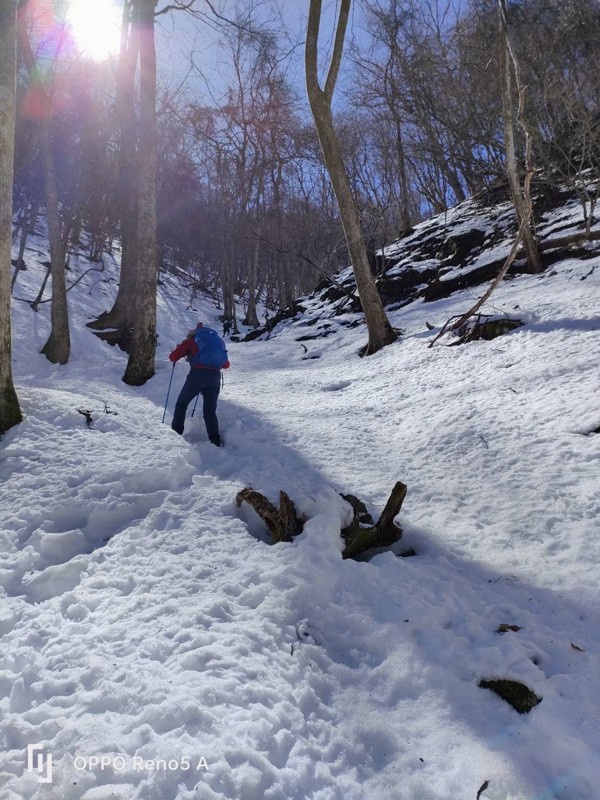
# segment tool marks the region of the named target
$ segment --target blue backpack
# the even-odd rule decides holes
[[[205,367],[219,370],[223,368],[228,359],[228,354],[223,340],[215,330],[209,327],[203,326],[196,329],[194,336],[194,340],[198,348],[198,352],[192,356],[190,363],[192,367]]]

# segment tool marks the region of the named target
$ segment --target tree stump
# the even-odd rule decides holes
[[[392,491],[378,522],[374,525],[364,503],[352,495],[341,495],[352,507],[354,513],[352,523],[340,532],[346,544],[342,554],[343,558],[355,558],[370,548],[390,546],[402,538],[402,529],[392,521],[398,513],[408,490],[405,484],[397,482]],[[263,495],[250,487],[246,487],[236,494],[236,503],[239,508],[243,502],[247,502],[255,511],[265,524],[271,535],[273,543],[292,541],[292,538],[302,532],[306,518],[297,516],[293,503],[285,491],[280,491],[279,510]]]
[[[362,527],[366,521],[364,503],[361,509],[347,497],[342,495],[354,508],[354,518],[351,524],[342,530],[342,536],[346,542],[346,546],[342,554],[343,558],[353,558],[371,548],[389,546],[400,540],[403,532],[401,528],[393,522],[401,507],[407,492],[407,486],[401,482],[397,482],[392,491],[378,522],[374,525]]]
[[[266,525],[272,537],[273,543],[284,542],[290,542],[294,536],[302,532],[305,520],[297,517],[293,503],[287,494],[281,489],[280,494],[280,506],[278,510],[265,496],[249,487],[245,487],[236,495],[236,503],[239,508],[244,501],[252,506],[258,515]]]

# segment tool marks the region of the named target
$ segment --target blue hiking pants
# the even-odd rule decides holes
[[[195,397],[201,393],[203,397],[203,416],[209,440],[216,445],[220,446],[220,437],[216,410],[221,381],[221,371],[202,368],[191,368],[184,384],[176,401],[175,410],[171,426],[177,433],[182,434],[184,429],[185,418],[188,405]]]

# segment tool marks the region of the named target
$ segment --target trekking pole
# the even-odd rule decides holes
[[[194,405],[192,410],[191,417],[193,417],[195,412],[198,401],[199,393],[196,397]]]
[[[170,391],[176,362],[173,362],[173,366],[170,378],[167,394],[165,404],[164,413],[163,411],[162,423],[164,423]]]

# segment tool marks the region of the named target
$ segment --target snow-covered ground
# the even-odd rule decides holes
[[[73,330],[72,358],[67,366],[52,366],[38,353],[48,333],[49,303],[34,314],[22,299],[33,299],[43,275],[44,242],[37,238],[16,287],[14,305],[14,374],[25,420],[0,441],[0,799],[9,800],[474,800],[595,800],[600,797],[600,636],[598,589],[600,558],[600,435],[585,435],[600,425],[598,398],[600,260],[566,261],[545,273],[507,282],[492,296],[492,308],[520,315],[528,324],[501,339],[448,348],[428,328],[467,308],[478,291],[429,304],[415,303],[391,315],[404,334],[397,343],[366,359],[356,356],[366,330],[346,327],[333,317],[328,338],[297,342],[319,326],[284,325],[267,341],[233,343],[218,411],[226,447],[210,445],[198,411],[180,438],[167,424],[187,367],[177,364],[165,424],[160,423],[172,368],[166,356],[198,319],[217,325],[218,310],[204,299],[191,310],[171,279],[160,290],[158,372],[144,388],[123,385],[124,354],[98,340],[83,324],[111,304],[115,270],[89,274],[69,295]],[[395,550],[415,549],[413,559],[382,552],[367,562],[342,560],[340,530],[350,513],[339,492],[357,494],[377,517],[397,479],[409,487],[399,519],[405,535]],[[294,543],[269,546],[255,512],[235,505],[236,492],[249,485],[276,501],[281,488],[310,519]],[[520,714],[479,682],[493,677],[521,680],[543,701],[528,714]],[[91,429],[78,409],[92,412]],[[81,260],[72,277],[90,265]],[[499,634],[501,624],[519,627]]]

